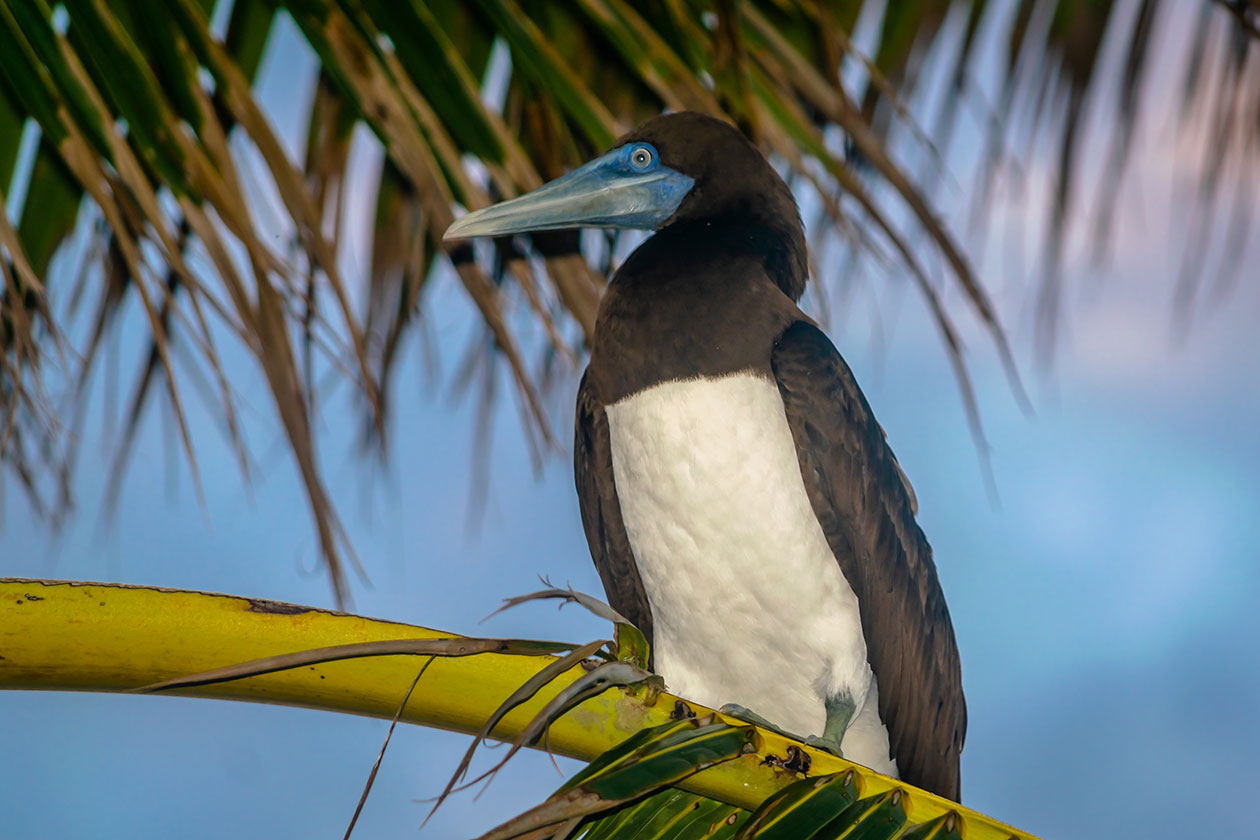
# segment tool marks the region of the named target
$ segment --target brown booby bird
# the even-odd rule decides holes
[[[653,118],[620,140],[610,152],[527,195],[465,215],[448,230],[447,239],[579,227],[654,229],[616,272],[600,305],[590,359],[577,396],[575,455],[576,480],[587,541],[612,606],[642,629],[652,646],[654,666],[674,692],[698,702],[761,715],[786,732],[822,734],[812,739],[854,761],[957,801],[966,713],[955,637],[929,545],[917,524],[915,498],[852,372],[825,334],[796,306],[807,281],[806,237],[792,193],[758,149],[727,123],[691,112]]]

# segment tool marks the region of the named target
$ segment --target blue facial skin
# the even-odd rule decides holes
[[[628,195],[621,198],[615,214],[592,222],[592,226],[638,229],[654,229],[672,216],[695,183],[692,178],[662,165],[656,149],[649,143],[633,143],[613,150],[569,174],[565,178],[589,172],[589,177],[601,178],[611,185],[626,181],[638,184],[633,201]]]
[[[569,173],[523,196],[467,214],[449,228],[443,238],[452,239],[479,236],[500,236],[523,232],[584,227],[636,229],[654,229],[672,216],[695,183],[692,178],[661,164],[658,152],[651,144],[640,142],[621,146]]]

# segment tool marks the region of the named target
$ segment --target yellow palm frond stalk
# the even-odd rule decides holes
[[[459,639],[457,635],[426,628],[264,600],[196,592],[99,583],[0,578],[0,689],[126,692],[161,681],[260,658],[333,645],[401,639]],[[678,787],[750,810],[798,777],[765,759],[786,756],[791,745],[808,754],[814,775],[852,770],[863,797],[901,788],[908,818],[916,824],[957,812],[970,840],[1005,840],[1030,837],[981,814],[766,730],[757,731],[757,751],[688,777]],[[336,661],[177,690],[180,695],[282,704],[391,719],[424,659],[414,656],[392,655]],[[405,722],[475,734],[505,698],[554,659],[550,655],[481,654],[437,657],[416,687],[400,718]],[[546,742],[554,752],[590,761],[639,730],[668,722],[679,698],[641,688],[613,688],[581,704],[552,723]],[[506,714],[492,735],[508,741],[520,734],[545,704],[582,675],[576,668],[543,687],[532,699]]]

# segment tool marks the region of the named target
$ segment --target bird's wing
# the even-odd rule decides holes
[[[651,645],[653,624],[651,609],[635,561],[622,517],[615,487],[609,426],[605,409],[588,384],[588,376],[584,374],[578,393],[575,418],[575,436],[574,455],[576,484],[583,524],[592,557],[604,585],[610,605],[635,625]]]
[[[857,595],[870,664],[877,679],[880,717],[889,731],[892,754],[903,780],[957,801],[959,794],[959,757],[965,736],[966,714],[956,642],[930,548],[914,518],[913,501],[896,460],[848,366],[826,336],[812,323],[797,321],[777,341],[772,356],[772,368],[797,447],[803,479],[813,507],[848,583]]]

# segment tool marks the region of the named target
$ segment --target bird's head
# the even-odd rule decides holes
[[[699,220],[745,214],[757,217],[773,212],[784,213],[799,226],[799,218],[790,191],[757,148],[735,128],[722,121],[696,112],[679,112],[652,118],[621,138],[609,152],[525,195],[468,213],[449,227],[444,238],[453,239],[586,227],[658,230],[680,221]]]
[[[525,195],[465,214],[448,228],[444,236],[446,240],[587,227],[657,230],[679,227],[679,239],[688,239],[698,226],[727,231],[734,238],[763,253],[767,270],[779,287],[795,301],[803,293],[807,274],[804,233],[792,192],[758,149],[732,125],[696,112],[678,112],[650,119],[619,140],[609,152]]]

